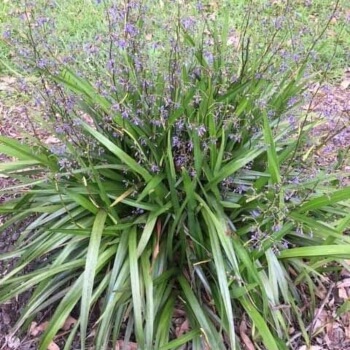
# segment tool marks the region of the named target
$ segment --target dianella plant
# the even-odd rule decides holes
[[[309,64],[317,40],[297,56],[285,48],[298,50],[281,34],[280,26],[264,27],[266,41],[257,40],[251,33],[253,6],[240,21],[240,27],[232,27],[233,8],[229,4],[213,8],[199,3],[160,2],[158,9],[141,1],[91,3],[105,14],[97,25],[100,31],[82,44],[81,61],[59,51],[66,44],[49,38],[56,29],[53,18],[40,16],[34,4],[28,3],[22,18],[26,27],[26,36],[14,30],[6,36],[8,44],[19,48],[22,70],[36,77],[35,90],[41,101],[46,129],[56,136],[56,144],[47,144],[38,136],[27,143],[0,136],[0,151],[16,159],[0,165],[1,173],[16,179],[16,184],[5,191],[23,194],[0,205],[0,213],[9,215],[0,232],[31,217],[30,224],[18,225],[20,237],[15,250],[1,256],[2,260],[16,260],[16,266],[1,278],[0,302],[4,303],[29,290],[31,296],[14,328],[13,333],[24,331],[39,312],[51,309],[49,323],[41,337],[39,349],[46,349],[72,311],[79,319],[65,341],[65,349],[71,349],[73,340],[78,336],[83,350],[92,342],[96,349],[111,349],[121,342],[146,350],[187,349],[241,349],[246,335],[257,349],[281,350],[289,348],[291,327],[298,327],[306,344],[311,343],[308,327],[315,304],[314,291],[325,268],[331,264],[341,267],[343,257],[350,257],[350,238],[344,234],[350,223],[349,204],[350,188],[342,186],[336,176],[311,169],[308,162],[311,157],[309,133],[315,123],[307,119]],[[310,311],[301,312],[305,290],[311,301]],[[179,330],[175,321],[181,314],[187,325]]]

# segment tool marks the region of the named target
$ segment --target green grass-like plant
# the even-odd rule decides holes
[[[307,345],[311,340],[306,328],[313,312],[300,317],[301,290],[308,289],[315,308],[314,292],[319,276],[328,263],[350,257],[350,240],[344,233],[350,223],[349,206],[350,188],[336,188],[328,184],[335,178],[321,173],[312,177],[304,162],[305,142],[313,125],[302,115],[288,118],[300,103],[305,89],[303,74],[307,59],[281,72],[268,54],[249,61],[249,39],[243,35],[235,56],[227,45],[228,25],[217,26],[207,23],[205,36],[194,33],[179,19],[175,27],[174,41],[160,49],[144,45],[143,17],[134,16],[131,8],[122,35],[133,44],[122,48],[120,43],[105,51],[111,67],[106,75],[110,90],[83,77],[58,58],[51,64],[41,62],[40,51],[34,51],[32,61],[43,82],[41,91],[49,108],[47,123],[53,125],[59,144],[49,146],[39,140],[34,147],[6,137],[0,137],[0,151],[17,160],[0,165],[0,173],[18,179],[18,184],[5,190],[14,193],[23,190],[23,196],[1,204],[0,213],[10,215],[0,232],[30,216],[33,221],[23,229],[16,250],[2,255],[1,260],[17,259],[16,267],[1,278],[0,303],[5,302],[26,291],[33,292],[12,332],[25,329],[40,311],[52,308],[53,314],[41,339],[39,349],[46,349],[72,311],[79,314],[78,322],[67,339],[65,349],[70,349],[78,330],[82,349],[86,349],[86,338],[93,328],[95,349],[112,349],[118,340],[133,341],[143,350],[179,349],[187,343],[194,349],[238,349],[242,347],[239,329],[242,319],[248,319],[250,340],[258,347],[274,350],[288,349],[290,325],[298,326]],[[190,328],[178,337],[172,319],[177,310],[184,311]],[[30,33],[29,41],[35,48],[35,37]]]

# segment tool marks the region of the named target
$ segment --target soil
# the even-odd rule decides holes
[[[9,77],[2,77],[0,80],[0,111],[0,136],[5,136],[21,140],[25,138],[28,132],[28,111],[36,111],[34,104],[29,101],[23,101],[23,97],[18,99],[17,84],[16,79]],[[11,330],[18,319],[22,310],[30,296],[30,293],[25,293],[7,303],[0,305],[0,350],[33,350],[37,349],[37,343],[36,339],[31,339],[25,333],[19,336],[11,334]],[[0,255],[9,252],[15,248],[22,227],[28,226],[32,219],[30,217],[18,224],[10,226],[1,233],[0,248]],[[11,198],[21,194],[12,193],[12,191],[2,192],[3,189],[8,189],[16,183],[15,180],[0,174],[0,204]],[[0,261],[0,277],[4,276],[7,272],[11,270],[16,263],[15,259],[8,259],[10,260]],[[0,163],[12,161],[12,159],[0,153]],[[8,217],[0,214],[0,226],[4,224]],[[12,98],[22,102],[15,104],[11,103]]]
[[[339,86],[325,85],[321,87],[316,85],[313,89],[315,96],[310,106],[308,106],[310,113],[325,122],[313,130],[312,137],[316,146],[315,159],[316,163],[315,166],[318,167],[333,169],[335,164],[338,164],[338,170],[346,172],[343,185],[350,184],[349,180],[350,172],[350,80],[350,70],[344,74],[344,80]]]
[[[321,87],[315,85],[311,92],[315,94],[312,104],[303,108],[309,110],[311,118],[321,118],[325,123],[313,129],[312,134],[316,149],[313,160],[315,167],[332,168],[339,160],[341,152],[344,159],[338,166],[342,184],[350,184],[350,158],[349,154],[350,140],[350,84],[344,83],[350,71],[345,73],[345,77],[343,83],[337,86],[325,85]],[[320,327],[321,331],[314,338],[313,350],[328,349],[350,349],[350,312],[345,313],[340,317],[336,316],[337,307],[346,301],[350,295],[350,272],[343,270],[340,281],[333,281],[331,276],[324,276],[317,297],[320,305],[309,328],[316,329]],[[11,328],[15,323],[29,296],[26,294],[0,306],[0,350],[32,350],[37,349],[37,338],[26,334],[11,336]],[[28,131],[28,112],[41,113],[31,101],[11,103],[12,99],[11,96],[0,103],[0,135],[22,140]],[[8,252],[15,247],[20,230],[19,225],[14,225],[5,230],[1,235],[0,246],[0,254]],[[14,96],[15,101],[17,94],[16,79],[4,76],[0,81],[0,95]],[[1,175],[0,176],[0,204],[15,194],[9,195],[1,191],[15,184],[13,180]],[[291,349],[306,350],[306,347],[300,344],[301,334],[294,330],[293,340],[290,345]],[[15,262],[11,260],[7,262],[0,261],[0,277],[11,269]],[[39,125],[36,131],[44,140],[50,135]],[[0,162],[11,161],[8,157],[0,154]],[[6,221],[6,217],[0,215],[0,226]],[[39,317],[38,321],[39,325],[43,320]],[[22,222],[23,227],[29,222]]]

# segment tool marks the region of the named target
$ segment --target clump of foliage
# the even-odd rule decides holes
[[[45,349],[73,310],[79,310],[79,319],[66,342],[65,349],[70,349],[76,332],[80,332],[82,350],[90,327],[95,331],[94,344],[98,350],[110,348],[120,339],[136,342],[140,349],[177,349],[188,343],[195,349],[240,349],[239,327],[243,319],[247,319],[251,339],[257,346],[275,350],[288,348],[290,326],[297,324],[307,344],[311,341],[299,313],[302,305],[299,286],[307,287],[312,297],[319,274],[328,263],[350,255],[349,239],[344,233],[350,222],[348,210],[350,190],[329,185],[332,176],[311,173],[305,165],[304,149],[309,129],[313,126],[306,117],[297,113],[297,106],[304,101],[304,73],[311,54],[296,60],[272,41],[263,49],[247,35],[243,25],[237,43],[233,46],[228,18],[218,23],[202,8],[199,20],[192,16],[182,17],[180,7],[175,22],[165,24],[170,37],[166,40],[154,30],[158,23],[149,21],[150,9],[138,1],[106,6],[106,33],[85,47],[91,56],[87,70],[73,66],[72,58],[62,57],[37,39],[50,29],[50,18],[37,18],[33,7],[27,8],[26,19],[30,34],[21,42],[27,68],[34,70],[42,84],[39,90],[47,108],[45,118],[59,142],[50,146],[40,140],[33,146],[0,136],[0,151],[18,160],[0,166],[1,173],[18,179],[19,184],[6,191],[25,189],[23,196],[2,204],[0,212],[12,214],[0,231],[33,214],[33,221],[22,230],[17,249],[2,256],[3,260],[17,258],[17,266],[1,278],[0,302],[4,302],[26,291],[32,291],[32,295],[15,327],[14,332],[27,325],[41,311],[53,306],[54,312],[41,339],[40,349]],[[190,327],[185,333],[176,338],[173,319],[176,310],[184,310]]]

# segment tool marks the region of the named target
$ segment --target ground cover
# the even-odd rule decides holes
[[[66,14],[72,14],[71,18],[73,23],[71,27],[67,26],[68,37],[73,37],[73,44],[67,44],[70,40],[64,40],[63,47],[67,47],[71,48],[75,46],[78,42],[77,38],[82,38],[81,34],[75,36],[73,35],[77,33],[74,29],[83,23],[82,27],[86,26],[84,30],[82,30],[84,34],[87,38],[92,36],[91,32],[92,28],[91,23],[95,23],[91,19],[93,19],[96,14],[94,12],[88,19],[85,23],[84,21],[76,20],[77,15],[81,14],[80,10],[82,6],[81,2],[77,2],[69,11],[69,7],[65,7],[62,1],[62,6],[54,10],[59,12],[57,13]],[[347,130],[343,130],[344,134],[336,134],[341,137],[339,138],[332,137],[327,141],[328,147],[330,143],[333,148],[330,153],[334,158],[335,154],[339,157],[339,145],[344,146],[343,149],[344,152],[343,161],[340,167],[339,166],[340,170],[346,170],[347,163],[347,159],[346,155],[347,145],[346,141],[347,139],[345,135]],[[79,69],[83,72],[85,68],[90,77],[96,75],[98,75],[100,71],[100,67],[96,66],[96,62],[92,62],[91,49],[94,49],[92,41],[88,46],[91,50],[87,52],[75,49],[74,53],[82,52],[82,56],[81,61],[87,64]],[[345,85],[346,77],[340,80],[341,74],[341,70],[345,71],[344,62],[344,55],[346,55],[346,49],[339,51],[335,51],[336,53],[333,63],[336,62],[335,65],[338,69],[332,69],[328,79],[332,82],[337,79]],[[241,339],[244,339],[245,346],[249,346],[249,338],[255,338],[251,331],[249,322],[242,322],[240,326],[240,335]],[[339,40],[341,44],[344,48],[346,44],[346,37],[341,37],[348,28],[343,26],[343,21],[338,18],[344,18],[344,12],[344,8],[342,8],[343,12],[341,12],[342,14],[337,17],[337,21],[333,21],[333,25],[334,24],[338,31],[338,26],[343,30]],[[189,321],[188,317],[186,317],[183,313],[181,318],[180,316],[180,322],[179,324],[180,330],[173,332],[180,338],[189,331],[189,329],[183,330],[183,328],[186,328]],[[320,105],[319,103],[317,108],[314,104],[311,109],[313,112],[317,113],[317,117],[323,113],[324,114],[325,109],[319,110],[320,106],[326,106],[328,102],[325,98],[322,99],[322,90],[320,90],[318,94]],[[334,123],[333,118],[339,114],[341,109],[343,109],[342,122],[344,121],[346,126],[347,108],[346,103],[339,109],[333,110],[333,114],[328,115],[328,118],[330,118],[330,123]],[[331,87],[330,90],[325,90],[327,95],[331,95],[329,91],[333,94],[346,101],[347,101],[347,86],[345,89],[341,89],[341,91],[337,91],[336,88]],[[232,31],[229,36],[230,43],[233,47],[239,44],[240,37],[239,32]],[[300,18],[302,19],[301,23],[304,21],[305,23],[305,18],[310,18],[310,13],[305,14],[305,9],[310,9],[305,2],[299,5],[299,9],[301,12]],[[326,318],[324,311],[326,306],[321,303],[319,315],[318,316],[316,312],[316,316],[313,320],[312,315],[306,313],[306,319],[311,319],[311,323],[320,318],[319,316],[321,315]],[[290,347],[297,347],[307,341],[305,338],[305,334],[303,334],[303,340],[300,340],[302,337],[298,335],[298,331],[292,332],[291,337],[292,337],[297,335],[299,336],[294,338],[299,340],[294,345],[291,341]],[[312,11],[315,11],[317,17],[323,15],[327,18],[329,8],[326,5],[325,8],[320,9],[320,4],[317,4],[317,7]],[[272,7],[268,9],[273,12],[269,14],[274,18],[276,18],[274,11],[279,11],[279,9],[283,9],[283,3],[275,2]],[[321,139],[321,143],[315,145],[321,149],[323,147],[319,147],[322,143],[322,139],[317,132],[325,132],[324,135],[327,135],[329,130],[327,128],[315,130],[315,136],[317,136],[319,142]],[[322,55],[322,50],[321,52],[321,59],[317,61],[322,67],[323,65],[323,60],[328,61],[326,58],[330,53],[328,49],[330,46],[325,50]],[[328,344],[331,349],[333,343],[335,347],[339,345],[337,345],[336,341],[332,342],[331,340],[327,343],[324,336],[320,336],[318,341],[322,344]],[[321,162],[316,165],[324,167],[330,166],[329,162],[324,162],[323,153],[319,153],[317,157],[321,158]],[[209,15],[213,13],[214,17],[217,16],[216,12],[216,7],[215,3],[209,4],[210,11],[207,10]],[[319,72],[319,74],[316,74],[315,77],[322,77],[324,72],[324,71],[317,68],[317,63],[315,63],[315,66],[313,66],[313,72]],[[327,293],[321,293],[320,300],[326,300],[325,303],[326,305],[330,299],[330,295]],[[327,40],[329,45],[334,46],[334,40],[329,36]],[[346,334],[343,334],[343,338],[339,341],[344,345],[347,338]],[[339,186],[339,180],[335,180],[333,178],[332,182],[336,183],[336,187]],[[88,4],[92,9],[96,9],[95,4],[89,3]],[[258,338],[254,340],[255,345],[259,344],[259,335]],[[331,330],[329,327],[325,335],[329,336]],[[330,284],[333,287],[329,289],[332,293],[335,289],[331,282]],[[165,13],[167,11],[167,7],[163,3],[163,8]],[[182,308],[176,308],[177,312],[183,312]],[[306,299],[310,297],[312,300],[312,296],[305,293]],[[160,36],[158,40],[161,42],[162,36],[164,34],[159,34]],[[243,185],[247,185],[247,179],[244,179]],[[154,58],[155,60],[159,54],[156,51]],[[304,24],[297,23],[296,28],[299,28],[298,25],[302,26]],[[5,56],[11,54],[11,53],[5,51]],[[344,324],[340,323],[340,329],[342,326],[345,330]],[[252,34],[257,28],[252,27]],[[6,73],[8,73],[9,67],[5,68]],[[328,285],[326,281],[325,286],[326,291]],[[314,145],[310,144],[308,150]],[[244,330],[244,327],[248,327],[248,330]],[[103,61],[103,57],[100,57],[101,62]],[[335,56],[334,55],[334,49],[331,55]],[[324,324],[320,326],[323,329]],[[79,59],[77,61],[78,65],[79,65]],[[321,194],[323,189],[320,189]],[[65,28],[63,26],[58,28]],[[315,29],[317,32],[317,25]],[[248,336],[248,341],[247,339],[245,336]],[[15,132],[18,137],[17,131]],[[304,320],[305,324],[308,323]],[[147,31],[145,33],[149,35]],[[254,50],[252,54],[254,56]],[[334,103],[330,105],[334,106]],[[47,135],[48,138],[51,135]],[[331,217],[329,217],[331,223]],[[340,287],[344,289],[344,286]],[[320,240],[319,236],[317,239]],[[317,103],[317,98],[315,100]],[[335,123],[338,125],[343,125],[339,124]],[[193,322],[195,321],[189,319]],[[344,176],[341,177],[344,179]],[[315,14],[311,15],[315,16]],[[309,330],[310,326],[309,328],[306,330]],[[19,346],[23,346],[23,344]],[[326,263],[325,261],[322,262]],[[239,25],[236,26],[239,27]],[[71,28],[71,30],[68,29]],[[346,181],[346,176],[345,179]],[[313,338],[315,337],[310,337]],[[203,345],[198,345],[201,346]]]
[[[312,44],[314,38],[321,34],[336,5],[337,9],[314,54],[318,56],[312,63],[318,80],[327,69],[329,81],[341,81],[344,71],[348,68],[350,39],[349,24],[349,7],[345,1],[294,1],[287,14],[285,9],[286,1],[259,1],[247,2],[238,0],[233,2],[229,1],[218,2],[210,1],[201,3],[191,2],[180,1],[189,21],[191,17],[197,10],[209,13],[216,22],[220,23],[221,19],[218,10],[223,8],[234,15],[230,16],[231,28],[237,28],[231,31],[230,38],[232,44],[238,41],[240,34],[239,29],[249,13],[252,18],[246,29],[253,40],[259,41],[263,40],[268,41],[269,35],[278,29],[276,37],[283,45],[296,46],[300,53],[305,52],[308,46]],[[34,3],[43,10],[41,16],[48,18],[55,18],[55,36],[45,38],[50,42],[64,55],[72,54],[80,69],[84,69],[91,74],[97,66],[96,56],[93,63],[89,59],[89,44],[91,49],[95,45],[99,35],[104,35],[106,30],[103,4],[108,4],[108,2],[88,1],[73,1],[63,0],[55,6],[50,6],[50,2]],[[18,20],[17,26],[20,27],[25,18],[18,15],[23,13],[23,1],[3,1],[0,10],[0,26],[3,33],[7,31],[11,22]],[[148,4],[157,15],[158,27],[160,30],[163,24],[172,21],[177,10],[176,6],[177,2],[166,4],[160,0],[159,5],[154,3]],[[147,40],[162,41],[166,38],[166,33],[161,30],[153,31],[148,34]],[[0,46],[0,57],[12,57],[2,42]],[[266,32],[261,35],[262,28],[271,32]],[[28,1],[29,8],[35,4]],[[264,47],[261,42],[259,47]]]

